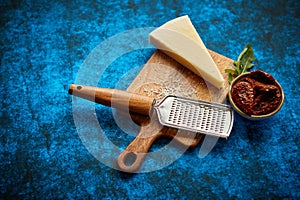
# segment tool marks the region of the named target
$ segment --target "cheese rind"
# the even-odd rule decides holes
[[[205,46],[191,22],[188,16],[183,16],[170,21],[150,33],[149,38],[150,43],[159,49],[163,51],[178,62],[192,71],[196,74],[201,76],[205,80],[209,82],[213,85],[218,88],[222,87],[224,83],[224,79]]]

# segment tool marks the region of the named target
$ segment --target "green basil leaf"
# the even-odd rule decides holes
[[[225,72],[228,73],[228,81],[231,83],[233,76],[238,76],[246,72],[253,67],[254,67],[254,64],[252,62],[256,60],[255,56],[254,55],[254,51],[251,44],[247,44],[243,50],[239,55],[237,60],[233,62],[233,69],[225,69]]]

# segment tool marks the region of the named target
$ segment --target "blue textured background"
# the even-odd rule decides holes
[[[0,98],[1,102],[0,119],[1,128],[0,133],[0,198],[45,199],[78,199],[121,198],[130,199],[155,197],[159,199],[174,198],[188,198],[255,199],[261,198],[266,199],[300,199],[299,125],[300,43],[299,39],[300,27],[300,2],[295,0],[251,1],[232,0],[228,1],[186,1],[182,0],[164,1],[110,1],[106,2],[78,1],[11,1],[5,0],[0,2],[0,43],[1,60],[0,77]],[[286,100],[282,110],[270,119],[257,122],[249,121],[236,115],[233,130],[229,140],[220,140],[210,154],[203,159],[197,157],[198,148],[189,150],[171,165],[158,171],[135,175],[125,174],[105,166],[93,157],[86,149],[79,138],[73,121],[71,96],[67,94],[68,87],[75,79],[78,70],[87,55],[101,42],[114,35],[130,29],[144,27],[156,27],[167,21],[184,14],[188,14],[207,47],[235,60],[247,42],[252,44],[259,63],[256,67],[271,73],[281,84],[285,92]],[[110,112],[103,111],[102,121],[108,134],[121,136],[125,135],[117,129]],[[134,63],[130,58],[121,59],[117,65],[136,64],[145,63],[154,51],[136,52]],[[124,72],[116,72],[111,68],[103,84],[112,87]],[[122,139],[118,144],[125,147],[131,140]]]

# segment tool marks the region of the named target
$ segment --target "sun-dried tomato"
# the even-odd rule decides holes
[[[253,110],[253,106],[254,94],[253,87],[251,83],[243,81],[236,83],[232,89],[232,97],[236,105],[244,112],[249,115],[251,115]]]
[[[247,77],[240,80],[232,86],[232,98],[238,108],[248,115],[264,115],[269,113],[275,110],[279,105],[281,101],[282,97],[281,93],[280,88],[273,77],[269,74],[260,70],[257,70],[250,73]]]

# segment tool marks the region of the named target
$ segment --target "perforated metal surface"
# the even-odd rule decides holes
[[[157,111],[158,117],[161,124],[175,128],[185,130],[206,134],[213,135],[225,138],[229,136],[232,127],[233,119],[233,112],[230,106],[224,104],[220,104],[190,99],[187,99],[182,97],[168,96],[163,100],[159,106],[155,107]]]

